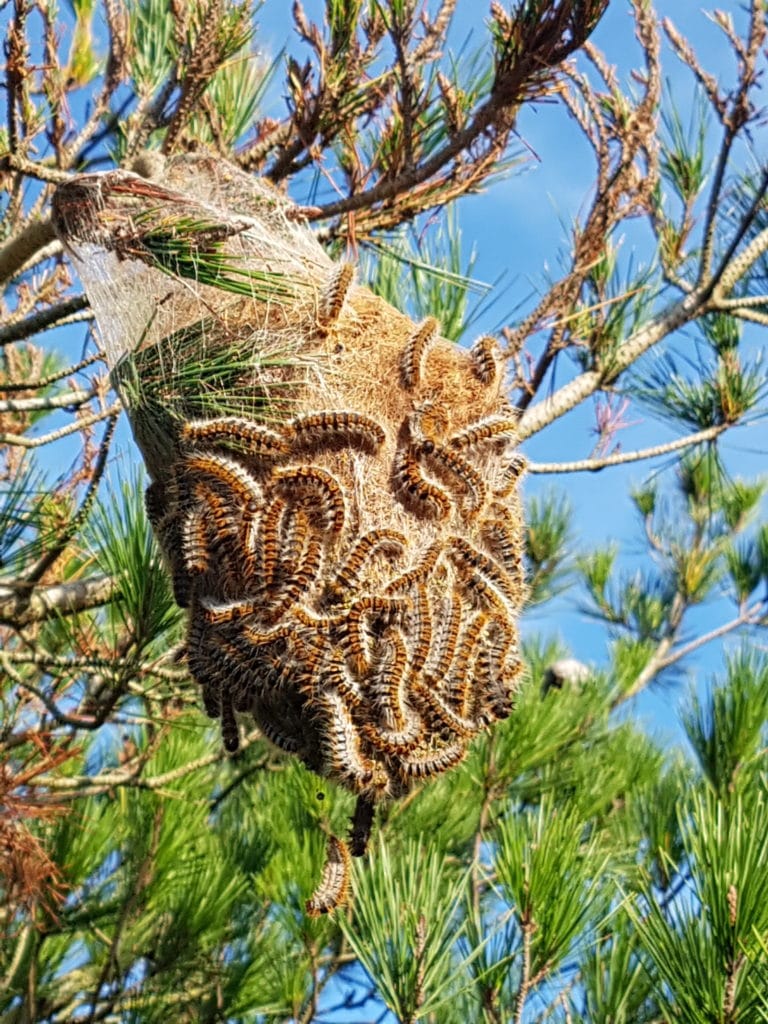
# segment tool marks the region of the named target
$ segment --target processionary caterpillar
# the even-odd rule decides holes
[[[342,487],[331,473],[314,466],[298,466],[279,470],[275,473],[277,488],[291,500],[299,493],[314,498],[313,504],[321,511],[323,532],[341,533],[344,526],[346,510]]]
[[[439,323],[434,317],[428,317],[419,325],[417,329],[410,337],[402,353],[401,360],[401,377],[403,387],[409,391],[413,391],[421,379],[425,359],[428,348],[432,345],[438,336]]]
[[[329,447],[351,446],[374,455],[384,442],[386,438],[385,432],[375,420],[361,413],[341,411],[330,411],[305,414],[296,418],[287,430],[295,448],[314,451]]]
[[[208,445],[230,447],[243,454],[256,459],[274,462],[288,457],[288,446],[283,438],[272,430],[239,417],[231,416],[204,420],[191,420],[183,425],[181,433],[182,444],[192,448],[197,447],[206,448]]]
[[[470,349],[473,371],[480,381],[487,386],[495,384],[498,379],[500,371],[500,350],[498,344],[492,336],[483,336],[476,340]]]
[[[344,841],[330,835],[327,842],[326,859],[320,883],[306,904],[306,910],[309,917],[316,918],[337,908],[345,902],[348,890],[351,865],[349,849]]]
[[[340,316],[346,299],[354,280],[355,272],[354,264],[348,263],[341,263],[335,267],[320,294],[317,312],[317,325],[322,328],[326,328],[332,325]]]
[[[393,482],[402,501],[417,515],[432,519],[442,519],[448,516],[451,509],[451,502],[444,490],[424,477],[418,464],[413,446],[407,444],[398,450],[393,465]]]
[[[456,450],[463,450],[469,448],[479,448],[491,442],[511,440],[517,433],[517,424],[515,420],[509,417],[491,416],[476,422],[455,435],[448,440],[448,445]]]

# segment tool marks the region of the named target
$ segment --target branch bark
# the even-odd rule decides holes
[[[17,628],[61,616],[71,615],[97,607],[119,598],[120,594],[116,581],[108,575],[42,587],[28,588],[0,584],[0,623]]]

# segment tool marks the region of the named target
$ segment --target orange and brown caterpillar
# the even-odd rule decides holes
[[[277,594],[273,595],[265,591],[262,614],[268,621],[272,622],[276,621],[293,605],[316,583],[322,565],[323,545],[318,537],[310,537],[305,551],[303,560],[296,571],[288,578],[285,584]]]
[[[375,420],[361,413],[342,411],[328,411],[326,412],[308,413],[294,419],[287,431],[293,447],[308,451],[316,451],[327,447],[336,448],[343,446],[355,447],[369,454],[375,454],[384,442],[386,438],[385,432]]]
[[[459,741],[434,750],[423,752],[412,753],[401,758],[398,771],[405,782],[414,779],[423,779],[433,775],[439,774],[459,764],[466,755],[466,749],[463,741]]]
[[[490,552],[501,564],[509,575],[513,586],[519,591],[519,600],[521,600],[525,581],[525,574],[519,542],[507,520],[503,519],[493,519],[482,523],[481,532]]]
[[[260,582],[264,586],[268,587],[274,582],[281,551],[281,542],[280,527],[283,516],[288,506],[286,502],[276,497],[264,511],[261,517],[257,548]]]
[[[360,727],[360,735],[373,750],[387,757],[398,758],[415,750],[423,741],[425,737],[425,728],[422,719],[413,709],[409,707],[406,714],[404,728],[399,732],[383,729],[368,722],[364,722]]]
[[[449,597],[450,605],[447,614],[443,615],[441,629],[436,647],[438,654],[437,660],[433,663],[429,662],[425,669],[425,675],[435,679],[438,685],[446,678],[455,657],[462,625],[463,613],[462,603],[458,595],[453,594]]]
[[[431,649],[433,638],[432,615],[427,587],[421,582],[415,589],[414,611],[415,631],[411,653],[410,666],[411,673],[415,675],[421,671],[425,664]]]
[[[349,554],[337,572],[335,578],[331,583],[331,587],[342,587],[350,590],[358,583],[360,572],[368,558],[380,550],[384,555],[394,556],[400,555],[407,549],[407,540],[403,534],[395,530],[377,529],[365,534],[357,540]]]
[[[434,317],[427,317],[410,337],[402,353],[400,366],[402,385],[407,391],[413,391],[420,381],[428,348],[434,343],[438,336],[439,323]]]
[[[283,517],[281,535],[281,556],[280,575],[284,578],[290,578],[300,571],[301,564],[306,558],[310,535],[310,523],[305,510],[295,507]]]
[[[280,492],[290,499],[294,499],[298,494],[313,498],[312,504],[320,510],[322,521],[322,531],[338,534],[343,530],[346,513],[346,507],[342,488],[338,481],[331,473],[314,466],[297,466],[278,470],[275,475],[276,485]]]
[[[378,624],[389,626],[395,624],[405,613],[410,606],[410,601],[404,598],[367,595],[356,600],[349,608],[339,635],[340,642],[357,673],[363,675],[370,666],[370,654],[368,650],[369,633],[366,629],[367,620],[372,619]]]
[[[408,430],[412,441],[416,443],[430,440],[437,444],[437,438],[442,436],[448,427],[449,421],[446,410],[441,406],[429,400],[421,403],[408,418]]]
[[[385,729],[394,732],[400,732],[405,728],[407,713],[405,701],[409,677],[408,648],[400,630],[389,628],[377,644],[377,654],[373,670],[370,691],[379,710],[381,720]]]
[[[382,792],[387,784],[387,778],[381,767],[361,753],[358,733],[342,696],[334,691],[329,691],[317,695],[312,703],[325,719],[325,727],[321,734],[321,751],[323,758],[324,774],[335,779],[355,792]]]
[[[414,450],[414,454],[417,458],[433,464],[437,471],[442,471],[444,476],[448,474],[460,481],[471,498],[475,509],[480,508],[485,502],[487,490],[481,475],[460,455],[454,450],[442,445],[436,445],[432,440],[427,440],[420,443]]]
[[[315,918],[328,913],[340,906],[346,901],[349,883],[351,863],[349,849],[344,841],[330,835],[327,842],[327,853],[320,884],[306,903],[306,910],[309,917]]]
[[[483,336],[475,341],[470,349],[470,356],[473,370],[478,379],[486,386],[494,385],[498,380],[500,373],[500,350],[497,342],[492,336]]]
[[[385,589],[385,594],[395,594],[409,591],[412,587],[422,581],[431,574],[443,550],[443,541],[437,541],[431,544],[415,567],[407,572],[397,577],[388,584]]]
[[[350,289],[354,281],[355,271],[354,265],[350,263],[342,263],[335,267],[320,295],[316,317],[318,328],[329,328],[340,316]]]
[[[517,423],[513,418],[501,416],[491,416],[478,421],[451,437],[447,443],[452,448],[459,451],[469,448],[478,448],[492,442],[507,442],[515,437],[517,430]]]
[[[474,571],[493,587],[507,600],[514,606],[520,596],[519,587],[514,584],[508,572],[494,559],[485,554],[459,536],[450,537],[449,544],[450,553],[456,565]]]
[[[424,682],[419,682],[414,686],[413,699],[417,706],[429,720],[433,730],[439,732],[443,729],[461,739],[466,740],[470,739],[477,734],[478,730],[477,724],[451,708],[443,698],[432,690]],[[465,683],[468,688],[470,680],[465,677]]]
[[[190,454],[184,458],[181,468],[188,480],[193,491],[199,483],[208,481],[227,499],[245,515],[254,514],[260,506],[262,499],[261,490],[257,482],[245,468],[237,462],[217,453]],[[203,481],[197,481],[200,476]]]
[[[439,520],[447,517],[451,509],[451,502],[446,492],[435,483],[426,479],[422,473],[414,449],[409,443],[398,450],[393,465],[393,483],[400,499],[417,515],[426,518]]]
[[[207,448],[207,446],[222,446],[234,449],[238,452],[256,459],[272,462],[287,458],[289,449],[285,441],[278,433],[248,420],[233,416],[203,420],[194,420],[184,423],[181,432],[181,441],[183,446],[191,448]]]
[[[363,703],[363,693],[358,683],[350,674],[344,662],[343,654],[340,650],[336,650],[331,653],[327,666],[318,684],[322,687],[328,686],[338,692],[350,709],[355,710],[361,707]]]
[[[199,576],[205,574],[210,566],[210,558],[208,528],[208,521],[203,507],[198,507],[185,513],[182,519],[180,532],[181,548],[186,569],[191,576]]]

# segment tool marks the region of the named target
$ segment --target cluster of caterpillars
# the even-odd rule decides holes
[[[376,801],[404,794],[415,781],[432,777],[460,763],[473,736],[508,713],[520,668],[516,623],[524,589],[516,485],[524,463],[514,452],[515,422],[511,416],[494,412],[453,431],[439,406],[417,395],[406,415],[395,425],[350,408],[308,411],[277,427],[230,416],[182,423],[168,478],[147,489],[147,510],[171,569],[176,599],[190,611],[186,650],[189,668],[201,687],[207,715],[219,719],[225,748],[238,749],[237,713],[250,713],[268,740],[359,796],[351,836],[351,853],[364,853]],[[366,528],[366,491],[351,485],[343,466],[383,460],[395,518]],[[349,852],[341,840],[332,839],[324,884],[307,906],[311,914],[329,911],[345,888]],[[407,342],[400,357],[401,389],[416,392],[437,323],[428,319]],[[468,354],[472,374],[483,384],[498,387],[499,359],[489,339],[481,339]]]

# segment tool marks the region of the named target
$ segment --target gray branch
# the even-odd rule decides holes
[[[29,589],[0,583],[0,623],[17,628],[56,617],[74,614],[104,605],[119,597],[118,587],[114,579],[108,576],[99,576],[88,579]]]

